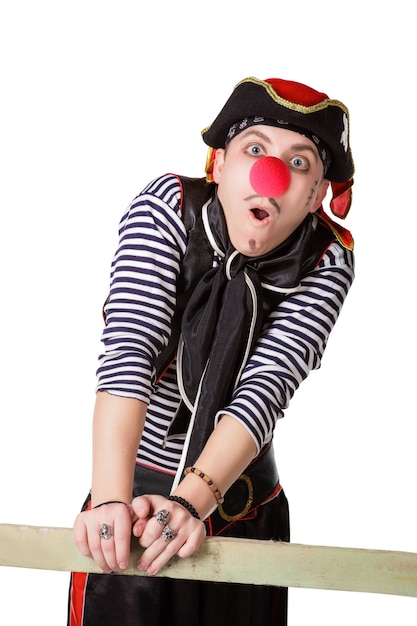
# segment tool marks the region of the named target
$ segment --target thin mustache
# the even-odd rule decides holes
[[[280,212],[280,208],[278,204],[275,200],[274,198],[267,198],[267,199],[272,206],[278,211],[278,214]],[[262,197],[257,194],[253,194],[243,199],[246,201],[249,201],[254,199],[258,199]]]

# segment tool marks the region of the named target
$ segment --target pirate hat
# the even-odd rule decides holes
[[[345,217],[350,207],[351,199],[351,187],[353,183],[354,166],[349,143],[349,113],[347,107],[339,101],[330,99],[327,95],[298,82],[272,78],[264,81],[249,77],[238,83],[224,106],[212,124],[202,131],[203,140],[211,149],[224,148],[229,131],[233,124],[257,116],[276,120],[284,126],[295,127],[317,136],[327,147],[331,154],[331,161],[325,177],[331,182],[333,191],[332,210],[338,217]]]

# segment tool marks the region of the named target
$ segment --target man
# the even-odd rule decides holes
[[[209,148],[207,182],[166,175],[152,181],[132,203],[121,221],[119,246],[112,265],[110,294],[105,306],[104,352],[100,359],[94,423],[92,489],[74,527],[75,540],[83,554],[93,557],[106,575],[73,575],[70,593],[70,624],[182,624],[286,624],[287,589],[171,580],[160,577],[122,577],[115,575],[127,567],[132,531],[144,549],[137,567],[151,575],[158,573],[174,554],[185,558],[197,550],[207,534],[289,541],[288,505],[279,480],[271,443],[275,426],[299,384],[320,361],[329,336],[354,277],[351,234],[329,218],[321,207],[330,184],[333,192],[331,208],[341,218],[350,210],[353,164],[349,143],[348,111],[344,105],[304,85],[279,79],[262,81],[250,77],[238,84],[213,124],[202,133]]]

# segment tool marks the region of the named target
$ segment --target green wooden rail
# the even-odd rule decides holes
[[[292,587],[376,593],[417,597],[417,554],[405,552],[292,544],[266,541],[225,538],[207,538],[196,554],[186,559],[175,558],[158,574],[165,577]],[[71,529],[61,528],[0,524],[0,566],[66,571],[101,572],[90,558],[82,556],[74,544]],[[146,575],[133,567],[141,551],[135,539],[132,543],[132,566],[120,575]]]

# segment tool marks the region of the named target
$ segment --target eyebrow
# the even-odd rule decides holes
[[[300,143],[298,143],[291,146],[291,150],[301,151],[305,150],[309,151],[314,155],[316,162],[318,161],[320,157],[316,148],[308,144]]]
[[[313,146],[302,142],[298,142],[300,143],[292,144],[289,148],[290,150],[301,151],[310,151],[314,155],[316,162],[320,159],[317,149]],[[272,142],[268,135],[264,134],[263,132],[258,129],[254,129],[250,128],[246,134],[240,133],[237,138],[242,135],[244,136],[240,137],[243,139],[251,135],[254,135],[262,139],[266,142],[271,145]]]

